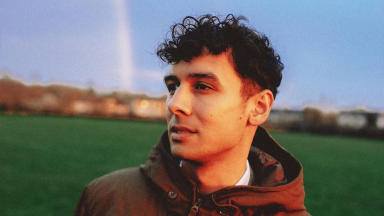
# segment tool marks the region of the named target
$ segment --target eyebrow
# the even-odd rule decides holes
[[[167,83],[169,81],[179,81],[179,79],[174,75],[168,75],[164,76],[164,83]]]
[[[213,80],[218,82],[219,79],[218,78],[216,75],[210,72],[205,72],[203,73],[190,73],[186,76],[189,78],[203,78]],[[179,78],[177,76],[173,75],[167,75],[164,77],[164,81],[165,83],[169,81],[174,81],[178,82],[179,80]]]

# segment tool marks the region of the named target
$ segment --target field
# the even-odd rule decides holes
[[[78,199],[84,186],[95,178],[114,170],[144,163],[150,150],[160,135],[166,128],[166,124],[144,122],[63,117],[0,115],[0,216],[29,216],[72,215]],[[283,146],[296,156],[303,163],[306,194],[306,205],[309,212],[313,215],[384,215],[384,159],[384,141],[294,133],[276,132],[271,132],[272,136]]]

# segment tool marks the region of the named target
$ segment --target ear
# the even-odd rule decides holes
[[[265,122],[268,117],[274,101],[273,93],[269,90],[268,89],[260,92],[251,97],[248,102],[250,103],[251,111],[249,118],[249,124],[253,125],[254,126],[258,126]]]

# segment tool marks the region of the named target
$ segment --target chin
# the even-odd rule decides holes
[[[171,147],[171,152],[173,156],[176,160],[191,161],[196,161],[196,159],[192,157],[191,152],[186,149],[183,149],[179,147]]]
[[[188,158],[188,152],[184,151],[178,147],[171,147],[171,153],[173,156],[174,157],[179,160],[187,160]]]

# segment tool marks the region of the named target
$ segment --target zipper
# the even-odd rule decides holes
[[[195,204],[193,204],[195,205],[191,207],[191,211],[189,212],[188,216],[196,216],[198,212],[199,208],[201,204],[202,200],[199,198]]]

